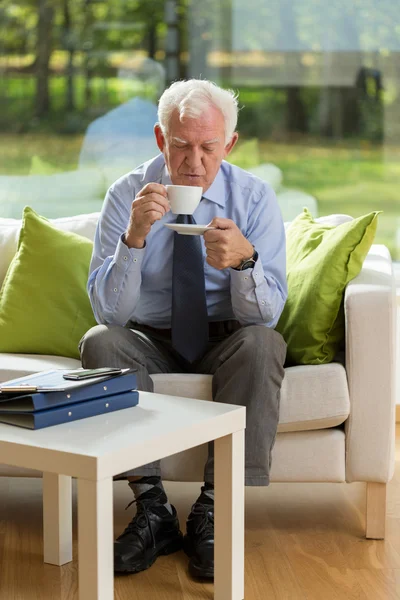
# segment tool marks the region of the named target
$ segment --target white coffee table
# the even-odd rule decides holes
[[[44,561],[51,564],[62,565],[72,560],[71,476],[78,479],[79,600],[110,600],[114,599],[113,567],[113,476],[153,461],[210,441],[215,439],[215,575],[214,598],[218,600],[242,600],[244,596],[244,444],[245,408],[229,405],[140,391],[140,401],[137,407],[36,431],[0,424],[0,463],[43,471],[44,541]]]

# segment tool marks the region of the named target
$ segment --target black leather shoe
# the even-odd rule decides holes
[[[168,501],[165,494],[160,488],[154,487],[141,495],[130,504],[137,502],[137,513],[125,530],[116,540],[114,546],[114,571],[118,573],[137,573],[150,567],[160,555],[165,555],[179,551],[182,547],[183,537],[180,531],[176,510],[172,506],[172,515],[163,504]]]
[[[199,498],[193,506],[187,521],[187,533],[184,538],[184,551],[190,557],[189,566],[189,572],[193,577],[197,577],[210,579],[214,579],[214,506],[213,501],[202,493]]]

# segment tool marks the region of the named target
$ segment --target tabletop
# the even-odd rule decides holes
[[[130,456],[138,466],[245,428],[245,407],[140,391],[139,404],[131,408],[38,430],[29,430],[0,423],[0,462],[37,469],[96,479],[117,474],[135,467]]]

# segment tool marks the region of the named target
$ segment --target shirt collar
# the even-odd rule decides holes
[[[213,182],[207,191],[203,195],[203,197],[221,206],[221,207],[225,207],[225,200],[226,202],[225,193],[225,182],[221,167],[220,167],[215,178]]]
[[[226,198],[225,197],[225,184],[224,177],[220,166],[220,168],[213,182],[207,191],[203,194],[203,198],[211,201],[221,206],[221,207],[225,207]],[[164,185],[169,185],[172,183],[167,169],[166,165],[164,165],[161,178],[161,183]]]

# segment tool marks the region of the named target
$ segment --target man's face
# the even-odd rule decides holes
[[[225,132],[223,115],[216,107],[210,106],[204,114],[197,118],[185,118],[180,122],[178,111],[174,112],[170,118],[168,133],[164,136],[159,125],[155,125],[155,133],[158,147],[163,154],[171,180],[174,185],[184,185],[201,186],[204,192],[210,187],[216,176],[222,161],[233,148],[239,135],[235,133],[231,141],[225,146]]]

